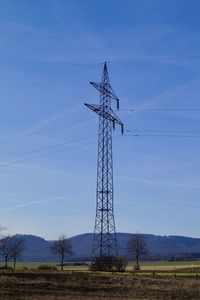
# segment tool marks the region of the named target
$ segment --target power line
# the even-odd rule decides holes
[[[68,148],[62,149],[55,151],[44,154],[43,154],[33,157],[23,159],[12,162],[0,161],[0,165],[5,165],[3,166],[9,165],[13,165],[17,164],[21,162],[28,161],[36,159],[43,157],[50,156],[58,153],[65,152],[76,149],[89,145],[95,144],[97,142],[95,141],[93,142],[86,143],[79,145]],[[75,140],[78,141],[91,138],[91,137],[95,137],[97,135],[92,135],[94,136],[88,136],[83,138],[77,139]],[[118,138],[122,136],[120,135],[116,135],[118,136],[114,136],[113,138]],[[21,154],[18,155],[20,156],[26,155],[28,153],[23,153]],[[12,157],[13,158],[17,156],[19,156],[17,155]],[[39,151],[39,149],[36,149],[36,151]],[[46,146],[45,148],[47,148]],[[30,152],[32,152],[31,150]],[[34,153],[34,150],[33,151]]]
[[[65,142],[52,145],[51,146],[43,147],[33,150],[21,153],[14,155],[10,155],[3,158],[4,159],[12,159],[12,158],[24,156],[35,153],[42,151],[47,150],[58,147],[69,144],[83,140],[89,139],[96,136],[97,135],[90,135],[92,136],[88,136],[83,138],[76,139],[69,141]]]
[[[68,148],[59,150],[45,154],[42,154],[38,156],[30,158],[19,160],[16,161],[11,164],[16,164],[21,162],[37,159],[43,157],[45,157],[53,155],[59,153],[68,151],[76,149],[89,145],[96,143],[96,140],[95,142],[91,142],[76,146],[75,146]]]
[[[164,138],[162,137],[171,138],[200,138],[200,135],[172,135],[156,134],[137,134],[127,135],[125,134],[126,137],[159,137]]]
[[[130,108],[132,109],[121,109],[118,111],[131,112],[199,112],[200,110],[200,108],[179,108],[175,109],[177,108],[161,109],[163,108],[157,109],[134,109]]]
[[[118,60],[108,61],[113,64],[114,63],[126,63],[140,61],[147,61],[166,62],[172,62],[178,60],[178,61],[185,60],[200,60],[200,55],[189,55],[187,56],[171,56],[161,57],[155,56],[149,57],[145,56],[141,57],[136,57],[131,59],[123,60]]]
[[[61,152],[65,152],[70,150],[77,149],[83,147],[87,145],[90,145],[95,143],[97,142],[90,142],[85,144],[84,144],[71,147],[70,148],[62,149],[55,151],[45,154],[44,154],[34,157],[21,160],[19,160],[12,163],[14,164],[19,163],[21,162],[35,159],[47,156],[50,156]],[[76,139],[76,141],[78,141],[88,139],[92,137],[96,137],[96,135],[90,135],[92,136],[83,137],[85,138]],[[118,138],[122,136],[120,135],[116,136],[112,137],[114,138]]]
[[[34,157],[28,158],[23,159],[15,161],[10,163],[2,161],[0,161],[0,164],[5,166],[8,165],[14,165],[19,163],[36,159],[44,157],[46,157],[57,154],[58,153],[65,152],[80,148],[84,147],[88,145],[91,145],[96,143],[96,141],[92,142],[91,142],[79,145],[64,149],[62,149],[48,153],[39,155]],[[151,134],[147,135],[143,134],[138,134],[128,135],[126,134],[123,136],[128,137],[134,137],[138,138],[143,137],[147,137],[166,138],[200,138],[200,135],[191,136],[187,135],[155,135]],[[121,137],[119,136],[115,136],[114,138]],[[82,139],[85,139],[90,137],[86,137]]]
[[[164,132],[169,133],[187,133],[192,132],[190,133],[196,132],[200,132],[200,129],[188,130],[167,130],[163,129],[165,130],[159,129],[126,129],[125,132],[162,132],[166,133]]]
[[[102,63],[97,63],[99,64],[95,64],[79,69],[79,70],[68,73],[64,73],[48,79],[39,81],[20,88],[18,88],[14,90],[3,93],[0,94],[1,98],[2,96],[6,96],[14,94],[28,90],[40,86],[44,84],[48,84],[49,83],[60,79],[66,77],[71,76],[75,74],[79,73],[83,71],[94,67],[101,64]]]
[[[67,123],[63,123],[63,124],[48,128],[35,131],[34,131],[30,133],[23,134],[15,137],[2,140],[0,140],[0,144],[12,142],[17,140],[25,138],[30,136],[37,135],[37,134],[47,132],[58,129],[58,128],[62,128],[63,127],[72,125],[84,122],[93,119],[91,118],[86,118],[88,119],[84,119],[77,121],[75,121]]]

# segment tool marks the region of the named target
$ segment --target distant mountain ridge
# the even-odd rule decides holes
[[[199,253],[200,257],[200,238],[195,238],[180,236],[159,236],[151,234],[142,234],[146,242],[149,251],[152,257],[159,258],[174,256],[178,256],[184,254],[188,254]],[[56,260],[55,256],[51,253],[50,249],[52,242],[40,237],[32,235],[26,235],[18,234],[17,236],[25,242],[26,248],[23,254],[23,261],[52,261]],[[73,254],[69,259],[90,259],[91,255],[93,233],[84,233],[70,238],[71,241]],[[133,234],[127,233],[117,233],[118,246],[119,250],[119,255],[128,255],[127,244]]]

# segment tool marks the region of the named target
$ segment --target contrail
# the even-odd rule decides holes
[[[44,203],[52,201],[61,200],[67,199],[66,198],[66,196],[61,196],[63,197],[57,197],[51,198],[44,200],[30,202],[14,206],[5,208],[4,209],[0,209],[0,212],[6,211],[13,210],[26,207],[30,206]]]

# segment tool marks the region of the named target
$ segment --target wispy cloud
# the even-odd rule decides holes
[[[147,178],[142,178],[131,176],[116,176],[116,180],[125,181],[130,181],[145,184],[147,185],[160,186],[158,187],[163,186],[177,187],[194,188],[199,189],[200,187],[200,185],[199,184],[195,184],[186,182],[177,182],[173,181],[173,182],[166,181],[164,178],[163,181],[159,180],[155,180]]]
[[[40,28],[40,29],[32,27],[26,25],[22,25],[18,23],[20,22],[13,22],[9,21],[6,22],[0,21],[0,29],[16,31],[18,32],[31,34],[44,36],[47,37],[56,37],[59,35],[56,33],[50,32],[50,31],[43,28],[44,29]]]
[[[186,83],[178,85],[172,88],[170,88],[161,93],[160,93],[149,100],[144,102],[136,107],[138,109],[146,109],[157,108],[160,104],[162,109],[163,105],[162,107],[163,103],[165,105],[170,103],[174,104],[175,102],[176,106],[171,108],[176,108],[178,103],[180,102],[181,106],[178,107],[183,108],[185,108],[183,106],[186,100],[189,100],[186,102],[190,103],[189,105],[191,108],[191,97],[193,97],[193,101],[198,100],[198,94],[194,92],[194,88],[195,90],[199,89],[200,78],[199,77],[197,78],[188,80]],[[179,116],[184,114],[184,117],[189,117],[190,119],[191,115],[190,114],[181,112],[181,115],[179,112]],[[177,113],[167,111],[165,114],[176,114],[177,116]],[[191,92],[192,90],[192,94],[191,96]],[[190,99],[187,98],[190,97]]]
[[[4,212],[7,211],[20,209],[26,207],[38,205],[43,204],[49,202],[61,201],[66,199],[68,197],[64,196],[60,196],[62,197],[55,197],[43,200],[36,201],[30,202],[28,202],[14,206],[8,207],[1,209],[0,208],[0,212]]]

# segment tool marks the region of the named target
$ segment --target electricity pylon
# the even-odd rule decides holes
[[[117,102],[117,109],[119,109],[119,99],[110,85],[106,61],[103,70],[102,78],[100,83],[94,82],[89,82],[100,92],[100,101],[99,105],[85,103],[85,105],[99,115],[99,124],[98,147],[97,179],[96,202],[96,212],[94,232],[92,252],[92,257],[114,256],[118,256],[118,252],[113,205],[114,196],[113,195],[113,170],[112,147],[112,129],[115,129],[115,124],[119,124],[121,127],[121,131],[123,135],[123,124],[111,108],[111,98]]]

